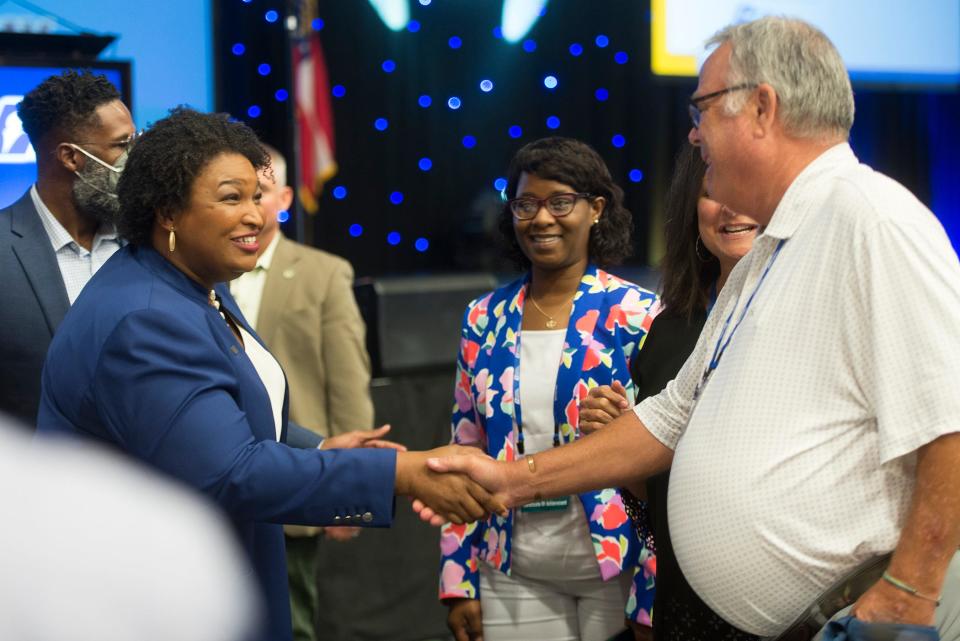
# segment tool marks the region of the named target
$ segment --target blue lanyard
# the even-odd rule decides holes
[[[737,306],[735,305],[726,319],[723,328],[715,346],[713,354],[710,361],[694,391],[693,400],[698,400],[714,370],[716,370],[723,355],[740,325],[744,319],[756,295],[785,243],[785,239],[781,239],[774,250],[765,268],[742,310],[740,316],[728,335],[726,335]]]

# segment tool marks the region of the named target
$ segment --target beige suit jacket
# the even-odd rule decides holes
[[[288,380],[290,404],[289,415],[291,420],[326,437],[349,431],[373,428],[374,413],[370,393],[370,364],[365,345],[365,328],[353,292],[353,270],[347,261],[331,254],[288,240],[281,233],[264,285],[257,321],[257,331],[285,371]]]

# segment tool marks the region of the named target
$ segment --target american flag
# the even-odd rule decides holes
[[[333,118],[327,69],[318,33],[313,28],[313,21],[317,18],[315,0],[303,0],[300,4],[298,37],[294,43],[293,59],[296,124],[299,147],[299,196],[304,209],[309,213],[315,213],[318,208],[318,200],[324,184],[337,173]]]

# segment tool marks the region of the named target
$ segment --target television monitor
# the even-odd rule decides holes
[[[11,60],[6,57],[0,65],[0,208],[8,206],[19,198],[36,179],[36,155],[23,130],[16,109],[23,96],[49,76],[61,73],[67,69],[87,69],[104,76],[118,88],[125,103],[132,108],[131,99],[130,62],[120,61],[92,61],[79,63],[75,60],[58,60],[46,58],[42,60]]]
[[[911,87],[956,87],[960,82],[960,3],[955,0],[914,0],[910,2],[878,2],[872,0],[753,0],[651,0],[651,62],[653,73],[664,76],[695,76],[704,51],[704,42],[714,33],[727,24],[743,22],[767,15],[787,15],[807,20],[821,29],[836,45],[846,64],[853,82]]]

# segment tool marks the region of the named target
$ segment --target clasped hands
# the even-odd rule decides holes
[[[468,513],[452,512],[450,503],[439,504],[436,498],[414,492],[410,496],[414,497],[413,508],[423,520],[437,526],[449,521],[457,524],[477,520],[492,512],[504,514],[506,509],[524,502],[520,497],[524,494],[518,486],[522,485],[524,477],[529,471],[523,462],[508,464],[495,461],[476,447],[449,446],[424,453],[407,453],[427,455],[425,462],[434,483],[453,482],[450,478],[442,479],[439,473],[457,477],[457,482],[462,483],[473,500],[462,506]],[[591,389],[589,395],[580,402],[580,429],[585,433],[592,433],[615,419],[629,407],[626,390],[618,381],[611,386],[599,386]]]
[[[423,452],[408,452],[404,446],[382,439],[391,428],[384,426],[375,430],[352,432],[328,439],[322,444],[323,449],[362,447],[391,447],[398,450],[395,492],[410,497],[414,511],[425,521],[437,527],[447,522],[460,524],[485,518],[492,513],[505,515],[507,509],[523,502],[515,491],[529,472],[525,464],[511,465],[495,461],[478,447],[451,445]],[[613,420],[629,407],[626,391],[620,383],[614,382],[613,386],[598,386],[591,389],[589,395],[580,402],[580,430],[591,434]]]
[[[474,459],[486,461],[496,467],[492,459],[477,447],[450,445],[423,452],[411,452],[403,445],[383,439],[391,429],[388,424],[374,430],[358,430],[327,438],[321,443],[320,449],[385,448],[397,450],[395,493],[411,497],[414,511],[424,520],[436,526],[449,522],[460,524],[485,518],[492,513],[506,514],[506,506],[502,497],[498,497],[467,475],[472,468],[464,461],[458,462],[454,459]],[[427,466],[427,460],[433,460],[435,469]]]

